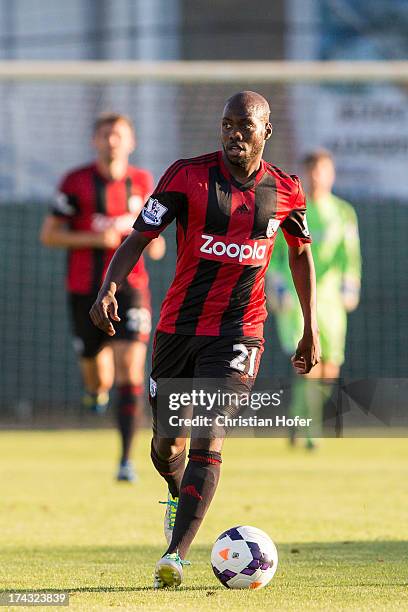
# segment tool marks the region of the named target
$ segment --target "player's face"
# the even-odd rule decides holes
[[[94,135],[93,144],[97,152],[98,158],[107,163],[117,160],[126,161],[135,147],[135,140],[133,132],[129,125],[123,121],[118,121],[112,124],[109,123],[101,125]]]
[[[265,122],[265,118],[260,117],[256,111],[231,109],[227,106],[224,112],[221,124],[221,139],[223,148],[228,161],[232,164],[243,168],[248,167],[255,158],[261,156],[265,145],[265,141],[269,138],[272,132],[272,128],[270,122]]]
[[[307,190],[311,192],[317,191],[330,192],[335,181],[335,170],[333,162],[327,158],[322,158],[312,166],[306,168],[306,182]]]

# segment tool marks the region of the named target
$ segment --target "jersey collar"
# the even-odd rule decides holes
[[[227,167],[224,162],[222,151],[218,151],[218,160],[221,171],[224,176],[233,186],[241,191],[244,191],[255,188],[265,173],[266,171],[266,163],[262,158],[261,160],[260,167],[253,173],[247,179],[244,184],[240,182],[234,178]]]

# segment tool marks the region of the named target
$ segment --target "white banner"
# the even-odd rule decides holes
[[[393,198],[408,201],[408,85],[372,84],[300,85],[294,88],[291,117],[294,127],[294,135],[297,150],[302,154],[316,147],[325,147],[332,151],[335,157],[337,169],[336,187],[339,192],[376,199]],[[288,54],[290,59],[317,59],[385,60],[390,43],[384,36],[379,42],[376,27],[385,16],[390,3],[380,0],[376,3],[377,13],[370,24],[365,23],[366,28],[360,29],[362,18],[361,12],[356,3],[348,0],[335,0],[336,12],[329,13],[327,1],[319,0],[290,0],[290,24],[294,35],[290,36]],[[408,4],[397,1],[392,4],[395,11],[401,10],[401,18],[408,19]]]

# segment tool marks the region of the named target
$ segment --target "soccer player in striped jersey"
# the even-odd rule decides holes
[[[175,162],[165,173],[134,224],[134,231],[116,252],[91,313],[92,322],[112,336],[115,332],[114,325],[118,318],[117,290],[147,245],[153,240],[175,219],[177,224],[177,259],[175,276],[163,304],[155,338],[150,388],[150,398],[153,414],[152,462],[167,483],[169,491],[166,532],[169,546],[156,566],[155,587],[175,586],[181,583],[183,561],[215,493],[219,478],[224,435],[219,433],[202,437],[193,428],[187,466],[184,437],[165,438],[158,430],[157,397],[160,391],[161,379],[188,378],[221,378],[226,390],[241,392],[250,391],[255,380],[263,347],[263,325],[266,315],[264,292],[264,277],[272,252],[277,229],[281,226],[288,244],[293,276],[304,315],[304,330],[293,359],[296,371],[306,373],[318,362],[320,349],[316,319],[314,266],[309,244],[310,238],[305,220],[306,202],[299,180],[261,159],[265,144],[272,134],[267,101],[258,93],[246,91],[234,95],[227,101],[221,122],[221,150],[207,155]]]
[[[115,382],[117,394],[117,421],[121,439],[121,457],[117,476],[118,480],[131,481],[136,478],[130,458],[131,446],[137,422],[144,405],[144,366],[151,325],[150,297],[147,272],[141,257],[117,294],[124,317],[114,341],[93,326],[89,318],[89,310],[95,299],[108,266],[116,248],[132,230],[132,226],[153,186],[153,179],[148,171],[131,166],[128,159],[135,146],[134,128],[128,117],[113,112],[98,116],[94,125],[93,144],[97,154],[96,162],[69,172],[62,181],[54,204],[42,227],[41,238],[43,245],[68,249],[67,287],[74,335],[74,345],[78,354],[85,388],[84,405],[95,412],[103,412],[107,407],[110,389]],[[154,260],[164,255],[164,238],[153,244],[146,251]]]

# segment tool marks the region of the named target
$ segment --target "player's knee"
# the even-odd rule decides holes
[[[146,345],[140,342],[118,341],[113,343],[113,347],[115,358],[115,363],[116,377],[117,381],[128,382],[132,384],[142,384],[144,380],[145,374]]]
[[[137,367],[128,367],[123,365],[115,365],[115,383],[117,386],[122,385],[128,385],[139,386],[144,385],[145,381],[145,377],[143,368],[141,368],[139,363]]]
[[[169,460],[183,452],[185,448],[185,440],[174,438],[163,438],[156,436],[152,440],[152,456],[157,455],[160,459],[164,459]]]
[[[221,453],[223,445],[224,438],[220,437],[210,437],[206,438],[192,438],[190,448],[192,449],[201,450],[205,452],[212,452]]]
[[[140,386],[144,384],[145,375],[144,372],[144,364],[138,363],[137,365],[125,362],[121,362],[116,365],[115,374],[115,381],[117,385],[127,385]]]

